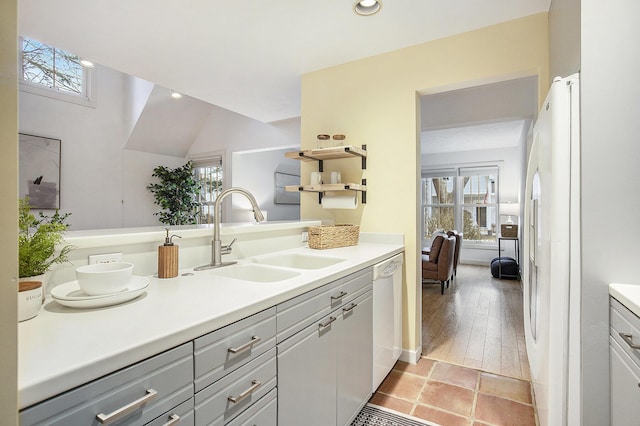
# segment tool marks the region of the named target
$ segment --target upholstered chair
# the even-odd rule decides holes
[[[461,233],[459,233],[455,230],[452,230],[447,232],[448,237],[454,236],[456,240],[455,250],[454,255],[454,264],[453,269],[454,267],[453,275],[457,277],[457,269],[459,258],[459,256],[462,244],[463,237]]]
[[[433,241],[429,255],[422,255],[422,280],[433,280],[440,281],[441,285],[441,294],[444,294],[445,285],[449,288],[449,283],[453,274],[454,255],[455,251],[456,239],[454,236],[449,237],[437,236]]]

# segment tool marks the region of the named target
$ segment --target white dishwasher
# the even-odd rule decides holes
[[[402,351],[402,276],[403,254],[400,253],[373,266],[373,369],[372,392],[375,392],[383,380],[392,369]]]

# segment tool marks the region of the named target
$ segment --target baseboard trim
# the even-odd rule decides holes
[[[472,265],[479,266],[490,266],[490,260],[463,260],[465,261],[460,260],[460,264]]]
[[[415,350],[411,350],[403,349],[401,354],[400,355],[399,360],[413,364],[417,364],[421,357],[422,353],[422,349],[421,345]]]

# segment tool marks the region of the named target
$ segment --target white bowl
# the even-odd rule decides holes
[[[83,266],[76,269],[76,278],[81,289],[88,295],[93,296],[117,293],[126,289],[130,282],[134,265],[127,262],[111,262],[109,263],[101,263]]]

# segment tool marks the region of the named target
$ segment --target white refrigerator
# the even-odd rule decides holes
[[[580,173],[579,74],[565,78],[555,78],[533,129],[533,139],[529,156],[524,200],[523,285],[525,338],[540,426],[580,425]]]

